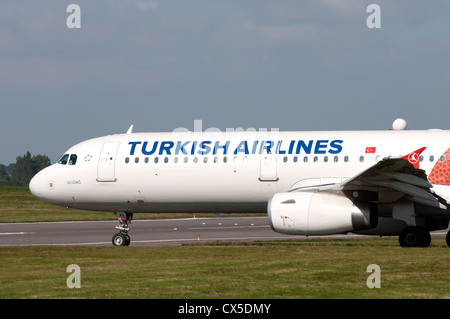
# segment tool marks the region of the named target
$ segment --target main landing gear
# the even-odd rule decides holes
[[[406,226],[401,232],[399,236],[399,242],[402,247],[429,247],[431,242],[431,237],[429,231],[423,227],[417,226]],[[446,236],[446,242],[448,247],[450,247],[450,229]]]
[[[406,226],[401,232],[399,236],[399,242],[402,247],[429,247],[431,242],[431,237],[429,231],[423,227],[419,226]]]
[[[112,238],[112,242],[114,246],[128,246],[130,243],[130,237],[128,234],[129,229],[128,224],[132,222],[131,221],[134,214],[130,213],[119,212],[118,214],[117,212],[117,218],[120,224],[120,226],[116,226],[116,229],[120,230],[120,232],[115,234]]]
[[[447,233],[446,238],[446,242],[449,248],[450,246],[450,229]]]

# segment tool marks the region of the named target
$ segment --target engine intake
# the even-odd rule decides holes
[[[271,228],[276,232],[286,234],[309,235],[325,235],[336,234],[367,229],[375,227],[378,218],[375,204],[372,206],[367,203],[354,202],[346,196],[322,193],[304,192],[287,192],[285,193],[278,193],[272,196],[268,203],[268,217]]]

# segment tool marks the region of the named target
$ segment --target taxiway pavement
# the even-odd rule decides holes
[[[267,217],[225,217],[203,218],[170,219],[134,220],[130,223],[131,246],[169,246],[201,241],[249,241],[306,238],[305,236],[293,236],[276,233],[269,226]],[[63,222],[19,223],[0,223],[0,246],[30,246],[34,245],[51,246],[77,246],[81,245],[112,246],[112,236],[119,231],[114,228],[119,224],[117,220],[109,221],[85,221]],[[340,237],[365,237],[361,235],[349,234],[347,235],[339,235],[327,236],[327,238]],[[442,234],[438,233],[432,234],[445,236],[446,232],[442,230]]]

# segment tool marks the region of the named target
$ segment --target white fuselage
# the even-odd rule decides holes
[[[61,206],[87,210],[139,213],[144,212],[243,212],[266,213],[268,199],[277,192],[286,192],[293,188],[331,183],[338,183],[354,176],[386,157],[400,157],[422,147],[427,147],[421,155],[420,167],[429,174],[437,162],[446,161],[441,157],[449,147],[450,131],[431,130],[427,131],[341,131],[319,132],[236,132],[232,133],[210,132],[139,133],[113,135],[89,140],[71,147],[59,162],[38,173],[30,183],[31,192],[43,200]],[[435,185],[434,190],[446,198],[450,198],[449,185]]]

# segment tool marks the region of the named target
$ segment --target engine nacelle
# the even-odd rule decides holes
[[[367,203],[354,202],[344,195],[341,196],[332,194],[307,192],[288,192],[284,193],[278,193],[272,196],[268,203],[268,216],[270,225],[275,232],[287,234],[308,235],[330,235],[372,228],[376,226],[376,222],[378,218],[376,211],[376,206],[371,207],[371,205]]]

